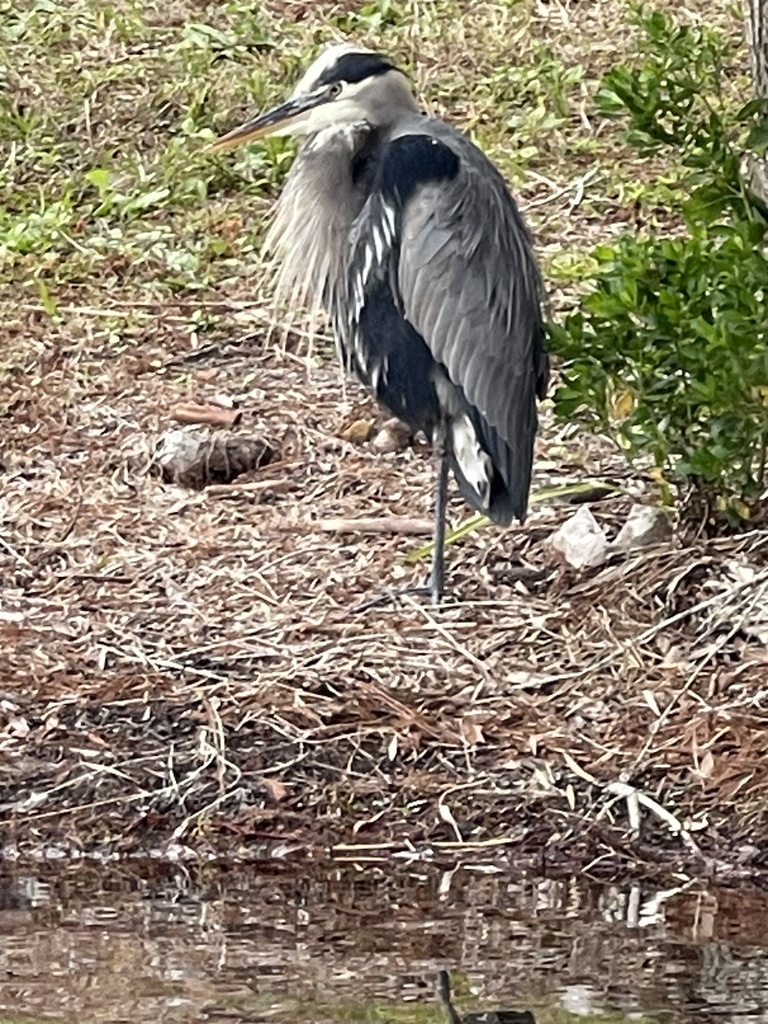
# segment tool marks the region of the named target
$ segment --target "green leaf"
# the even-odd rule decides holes
[[[207,23],[195,22],[189,22],[184,26],[183,35],[184,41],[196,47],[205,47],[210,46],[216,49],[224,49],[233,48],[237,43],[237,38],[231,31],[223,31]]]
[[[758,124],[753,127],[748,134],[744,145],[749,149],[762,155],[764,155],[768,149],[768,116]]]
[[[727,212],[732,204],[732,198],[730,194],[723,191],[723,187],[713,183],[701,187],[692,192],[691,196],[683,203],[683,211],[686,218],[692,225],[697,223],[708,225],[713,223]]]
[[[741,121],[752,119],[756,116],[768,112],[768,101],[761,97],[751,99],[736,112],[734,116],[736,120]]]
[[[42,278],[38,278],[38,291],[41,304],[47,315],[50,317],[56,316],[58,307],[55,299],[51,294],[46,283]]]
[[[111,177],[111,172],[105,168],[97,167],[90,170],[85,173],[85,177],[88,182],[97,189],[100,199],[103,199],[109,189]]]
[[[146,211],[161,204],[170,194],[170,189],[167,187],[159,187],[130,198],[125,204],[122,211],[125,216],[129,217]]]

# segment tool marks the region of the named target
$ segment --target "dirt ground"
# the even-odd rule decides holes
[[[45,363],[45,391],[20,384],[3,470],[3,804],[6,840],[23,851],[48,845],[138,852],[149,847],[257,854],[345,846],[366,857],[399,850],[496,860],[510,855],[598,864],[663,856],[723,868],[762,863],[768,743],[763,706],[768,678],[765,645],[750,631],[765,607],[767,536],[759,533],[687,547],[671,543],[580,574],[559,564],[546,540],[571,506],[535,507],[524,529],[485,529],[449,550],[449,597],[439,611],[416,599],[356,610],[384,587],[420,581],[426,569],[400,563],[418,540],[403,535],[325,532],[326,519],[428,518],[434,469],[426,449],[383,455],[339,438],[345,423],[375,412],[352,384],[345,399],[333,364],[308,372],[294,356],[271,351],[258,334],[199,353],[181,351],[165,309],[148,343],[116,358],[58,347]],[[235,431],[268,439],[277,460],[234,483],[197,491],[166,483],[149,471],[155,442],[177,401],[216,393],[241,396],[243,416]],[[542,437],[537,485],[617,468],[588,461],[574,442],[569,464],[546,459],[551,430]],[[600,521],[614,530],[631,500],[623,495],[593,506]],[[68,403],[73,358],[88,381],[88,400]],[[196,386],[179,388],[173,375],[191,362]],[[467,512],[454,498],[455,519]]]
[[[208,215],[184,211],[192,191],[164,214],[183,242],[158,256],[144,221],[94,208],[62,230],[73,246],[16,249],[4,280],[0,468],[0,827],[6,854],[117,853],[385,859],[397,855],[607,873],[675,869],[735,879],[762,874],[767,856],[768,532],[683,544],[677,540],[579,572],[564,566],[547,541],[574,507],[562,502],[535,504],[524,528],[479,530],[448,549],[448,599],[438,611],[417,598],[364,607],[381,590],[423,581],[427,564],[405,565],[430,514],[434,476],[430,453],[420,444],[390,453],[345,438],[351,423],[384,419],[354,382],[343,383],[322,335],[309,357],[299,334],[271,332],[249,249],[240,242],[248,216],[227,220],[241,180],[221,168]],[[227,433],[266,442],[270,457],[257,469],[200,490],[157,474],[157,443],[177,422],[179,404],[221,402],[224,395],[241,414]],[[607,478],[623,489],[592,508],[613,537],[634,501],[652,500],[652,489],[608,446],[553,423],[545,410],[534,488]],[[608,190],[579,208],[538,170],[534,154],[523,191],[550,267],[568,245],[589,245],[601,231],[597,208],[625,209],[633,197]],[[195,285],[181,286],[169,268],[204,237],[224,238],[229,249],[207,251]],[[593,24],[600,4],[585,13],[594,52],[608,59]],[[569,107],[562,131],[585,132],[582,113]],[[456,524],[469,514],[454,492],[450,515]],[[235,18],[230,4],[223,13],[195,10],[198,19]],[[157,31],[175,32],[182,21],[157,20]],[[41,264],[60,275],[39,286]],[[233,278],[230,268],[244,261],[251,271]],[[554,186],[544,215],[535,203]],[[44,161],[28,172],[44,182]],[[581,171],[596,158],[584,148]]]

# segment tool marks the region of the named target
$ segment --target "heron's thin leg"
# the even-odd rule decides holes
[[[438,474],[435,505],[435,516],[432,565],[428,587],[408,587],[401,591],[387,591],[357,606],[354,611],[363,612],[386,603],[393,602],[399,597],[411,594],[429,594],[433,605],[440,605],[444,587],[444,555],[448,481],[448,463],[446,429],[445,424],[441,422],[435,429],[432,436],[433,450],[438,460]]]
[[[432,603],[438,605],[442,599],[444,584],[444,563],[445,527],[447,504],[448,474],[448,462],[446,446],[446,431],[445,424],[441,422],[435,430],[433,437],[433,446],[438,462],[438,473],[435,504],[434,542],[430,590]]]

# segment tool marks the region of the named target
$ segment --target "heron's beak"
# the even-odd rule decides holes
[[[237,127],[214,141],[209,148],[213,150],[227,149],[274,134],[292,134],[292,129],[300,123],[303,115],[328,100],[327,90],[292,98],[270,110],[265,112]]]

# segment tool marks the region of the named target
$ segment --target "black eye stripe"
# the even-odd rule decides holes
[[[383,74],[396,67],[389,60],[375,53],[365,53],[350,52],[341,55],[332,67],[323,72],[318,81],[318,85],[330,85],[337,82],[356,83],[368,78]]]

